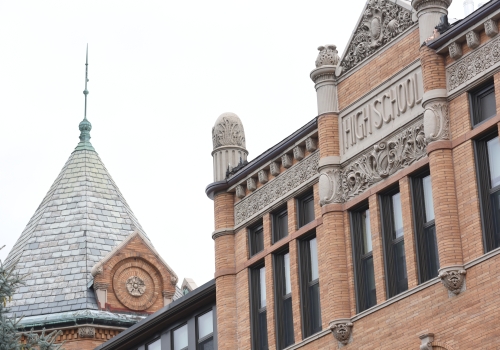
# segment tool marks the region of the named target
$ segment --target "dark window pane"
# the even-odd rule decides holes
[[[294,343],[293,317],[292,310],[292,298],[288,296],[283,302],[283,325],[284,329],[283,342],[283,348],[288,346]]]
[[[365,309],[369,308],[376,305],[376,292],[374,274],[373,257],[371,256],[363,260],[363,267],[365,272],[364,276],[365,280],[366,292]]]
[[[273,214],[273,242],[276,242],[285,237],[288,236],[288,213],[286,209],[282,210],[279,211]]]
[[[395,257],[396,277],[396,281],[397,289],[396,293],[400,293],[407,290],[408,288],[407,276],[404,245],[404,240],[403,240],[394,245],[394,251]]]
[[[310,319],[310,335],[321,331],[322,327],[321,322],[321,317],[320,298],[319,283],[315,283],[309,287],[309,305],[310,311],[309,309]]]
[[[479,101],[481,112],[480,116],[481,120],[479,121],[483,121],[488,119],[496,115],[496,106],[494,90],[485,93],[480,96],[479,97]]]
[[[472,115],[473,125],[476,125],[496,115],[496,106],[494,85],[493,82],[489,82],[474,90],[470,91],[470,98]]]
[[[215,350],[214,343],[213,337],[211,337],[198,344],[198,349],[201,350]]]
[[[434,224],[424,229],[424,238],[426,246],[427,252],[427,275],[426,281],[432,278],[437,277],[439,268],[438,247],[437,249],[436,233],[435,226]]]
[[[258,350],[267,350],[268,348],[267,326],[267,313],[268,312],[264,311],[263,312],[259,312],[258,319],[259,317],[259,336],[257,341],[258,347],[259,345]]]
[[[254,226],[249,229],[249,236],[250,252],[250,256],[252,256],[258,253],[263,250],[264,244],[263,238],[264,240],[263,225],[261,224],[258,225]]]
[[[307,195],[302,197],[298,200],[299,222],[299,227],[301,227],[314,220],[315,219],[314,204],[314,197],[313,193],[311,193]]]
[[[500,246],[500,190],[497,191],[491,194],[491,201],[492,203],[493,217],[494,238],[497,247]]]

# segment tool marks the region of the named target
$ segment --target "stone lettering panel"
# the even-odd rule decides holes
[[[341,145],[342,161],[346,160],[366,149],[396,130],[414,119],[423,113],[422,101],[423,93],[422,69],[418,67],[394,78],[357,103],[345,110],[340,115],[339,128]]]

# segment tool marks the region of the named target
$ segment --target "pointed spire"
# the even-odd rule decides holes
[[[93,147],[90,142],[90,137],[91,139],[90,132],[92,128],[91,123],[87,120],[86,116],[87,108],[87,95],[90,93],[87,89],[87,82],[89,81],[88,76],[88,45],[87,43],[85,70],[85,89],[82,93],[85,95],[84,118],[79,125],[79,130],[81,131],[80,136],[80,141],[74,151],[83,150],[89,150],[96,151]]]

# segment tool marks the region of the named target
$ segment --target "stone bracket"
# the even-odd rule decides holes
[[[434,334],[432,333],[428,333],[420,336],[419,337],[421,341],[420,350],[432,350],[432,343],[434,339]]]
[[[462,265],[456,265],[454,266],[450,266],[439,270],[439,277],[444,286],[448,289],[448,291],[456,295],[457,295],[465,289],[465,283],[464,285],[465,279],[466,271]]]
[[[95,336],[95,328],[93,327],[79,327],[78,330],[78,334],[79,338],[94,338]]]
[[[338,319],[330,322],[329,327],[335,339],[342,345],[347,345],[351,340],[353,324],[350,319]]]

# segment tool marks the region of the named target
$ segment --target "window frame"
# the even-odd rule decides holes
[[[248,227],[247,232],[248,230],[248,235],[249,257],[251,257],[263,251],[264,249],[264,228],[262,219],[252,225]],[[256,233],[261,230],[261,242],[257,242]],[[258,246],[259,243],[261,243],[261,247]]]
[[[437,240],[435,219],[426,222],[424,186],[423,185],[423,179],[428,176],[431,176],[429,167],[427,167],[411,175],[410,181],[412,212],[412,216],[414,227],[416,256],[417,258],[417,267],[419,284],[423,283],[438,276],[438,271],[440,267]],[[436,256],[434,256],[437,269],[434,273],[430,271],[431,259],[434,259],[428,255],[429,250],[427,236],[426,230],[428,230],[434,226],[434,241]]]
[[[490,79],[479,86],[473,89],[468,92],[469,96],[470,111],[470,115],[472,128],[475,128],[490,119],[497,115],[496,114],[489,117],[485,119],[481,120],[482,116],[482,111],[480,107],[481,106],[480,102],[483,97],[488,94],[491,93],[495,94],[495,90],[494,81]]]
[[[273,244],[285,238],[289,235],[288,222],[288,209],[286,204],[271,213],[272,229],[272,244]],[[281,227],[279,224],[283,218],[283,216],[286,216],[286,232],[282,233],[281,231]]]
[[[359,313],[377,305],[376,288],[375,289],[375,302],[373,305],[369,304],[367,293],[367,289],[368,287],[366,281],[368,272],[364,266],[364,262],[371,258],[373,263],[373,238],[372,241],[372,250],[368,253],[364,253],[364,240],[365,234],[362,229],[361,219],[354,216],[361,216],[368,210],[370,210],[368,201],[357,206],[349,211],[349,215],[353,258],[354,266],[355,294],[356,300],[356,311]],[[373,277],[375,280],[375,274],[373,270]],[[357,221],[361,222],[358,225]]]
[[[495,130],[487,132],[474,140],[474,150],[476,178],[478,188],[481,224],[483,240],[483,249],[485,253],[500,247],[500,240],[499,238],[495,244],[495,220],[492,206],[490,200],[491,194],[495,193],[500,190],[500,185],[493,188],[491,188],[490,179],[490,166],[488,158],[487,142],[498,136],[498,132],[495,126]]]
[[[185,326],[186,326],[187,329],[188,345],[180,350],[188,350],[189,348],[189,330],[188,323],[187,321],[170,330],[171,345],[171,349],[173,350],[175,347],[175,337],[174,332],[179,329]]]
[[[293,319],[292,291],[290,287],[290,293],[285,294],[286,290],[286,273],[284,257],[286,254],[290,254],[290,252],[287,246],[277,252],[273,253],[273,272],[275,311],[276,337],[277,343],[276,345],[277,349],[283,349],[295,343],[295,339]],[[288,324],[286,324],[285,319],[286,312],[285,307],[285,302],[289,302],[290,310],[289,310],[291,319]],[[291,326],[291,343],[287,343],[286,334],[286,329],[285,331],[286,325]],[[291,288],[291,269],[290,272],[289,280]]]
[[[200,350],[200,344],[206,341],[207,340],[212,339],[215,345],[215,339],[214,335],[215,331],[214,323],[215,325],[214,319],[214,315],[213,308],[210,308],[200,313],[195,316],[195,328],[196,350]],[[212,313],[212,332],[202,338],[199,337],[199,325],[198,318],[210,312]]]
[[[267,294],[266,297],[266,305],[263,309],[259,307],[260,299],[260,269],[265,267],[266,279],[268,272],[265,263],[262,261],[249,268],[249,295],[250,301],[251,345],[252,350],[267,350],[269,345],[268,339],[267,310]],[[261,349],[259,341],[261,338],[260,330],[261,326],[259,320],[261,319],[260,315],[265,312],[265,319],[266,323],[265,326],[266,330],[265,334],[267,347],[265,349]],[[266,295],[267,293],[267,285],[266,287]]]
[[[161,348],[161,336],[158,336],[158,337],[152,340],[147,343],[146,342],[145,349],[148,350],[149,350],[149,346],[157,341],[160,341],[160,350]]]
[[[408,278],[406,260],[406,255],[404,237],[404,226],[403,229],[403,234],[399,237],[393,238],[394,214],[394,210],[392,200],[393,196],[401,192],[398,185],[378,195],[378,200],[380,208],[380,219],[382,231],[384,259],[386,290],[387,299],[391,298],[407,290],[408,290]],[[406,277],[406,287],[398,291],[397,280],[397,271],[398,267],[394,257],[395,247],[402,242],[404,255],[404,270]]]
[[[301,306],[302,330],[302,338],[304,339],[317,333],[322,330],[322,320],[320,298],[318,298],[319,310],[319,329],[314,330],[312,320],[313,316],[311,314],[313,311],[310,305],[311,303],[310,288],[317,284],[320,290],[320,283],[319,270],[318,273],[318,278],[312,280],[310,245],[311,239],[316,239],[317,243],[316,231],[313,230],[298,241],[299,281],[300,282],[299,287]],[[319,295],[321,297],[321,290]],[[318,262],[318,268],[319,266],[319,260]]]
[[[297,218],[297,228],[300,228],[315,220],[316,219],[314,203],[314,193],[313,189],[309,189],[298,197],[296,198]],[[305,222],[306,219],[305,216],[306,211],[303,209],[304,205],[304,203],[309,200],[311,200],[313,208],[313,216],[312,220]]]

